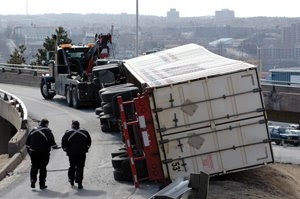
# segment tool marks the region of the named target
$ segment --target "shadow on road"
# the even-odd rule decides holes
[[[96,190],[82,189],[83,190],[78,190],[77,194],[76,192],[75,195],[82,196],[97,196],[106,194],[106,191]]]
[[[33,190],[33,192],[37,192],[40,197],[53,198],[59,198],[68,197],[69,193],[63,193],[54,191],[52,190],[47,189],[43,190]]]
[[[64,107],[69,108],[76,110],[77,110],[87,113],[94,113],[96,108],[101,106],[99,105],[100,106],[95,106],[91,104],[84,105],[82,106],[78,109],[73,108],[68,106],[68,105],[64,97],[58,97],[56,98],[51,99],[53,100],[49,100],[49,101]]]

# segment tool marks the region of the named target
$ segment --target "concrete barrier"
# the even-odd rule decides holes
[[[27,134],[29,131],[27,110],[23,102],[17,97],[5,91],[0,90],[0,116],[7,121],[12,125],[13,125],[17,132],[15,134],[9,141],[7,145],[8,150],[7,151],[10,158],[6,165],[4,165],[0,171],[0,180],[4,178],[8,173],[12,172],[23,159],[26,156],[27,152],[25,145]],[[2,132],[5,133],[12,133],[10,132]]]
[[[36,87],[39,87],[40,85],[41,79],[41,75],[27,74],[22,74],[7,72],[0,71],[0,83],[14,84],[21,85]]]

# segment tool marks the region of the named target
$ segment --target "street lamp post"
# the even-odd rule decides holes
[[[135,48],[136,58],[138,55],[138,14],[139,16],[138,9],[138,0],[136,0],[136,37]]]

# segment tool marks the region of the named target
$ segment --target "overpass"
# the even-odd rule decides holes
[[[8,173],[13,171],[26,155],[25,142],[28,131],[27,126],[27,110],[23,102],[17,97],[5,91],[0,89],[0,150],[0,154],[8,154],[10,158],[6,164],[0,170],[0,180],[4,178]]]
[[[271,81],[261,80],[261,85],[263,93],[263,97],[266,111],[267,112],[268,120],[275,121],[300,124],[300,84],[288,82]]]

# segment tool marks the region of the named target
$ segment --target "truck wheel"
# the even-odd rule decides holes
[[[103,102],[112,102],[113,98],[119,95],[122,95],[124,98],[124,95],[128,95],[133,96],[135,97],[139,91],[137,87],[124,87],[126,88],[121,88],[117,90],[109,90],[102,93],[101,96]]]
[[[101,131],[104,133],[108,132],[109,127],[107,126],[109,125],[103,124],[101,122],[100,127],[101,125]]]
[[[120,84],[116,85],[103,88],[100,90],[99,91],[99,95],[100,97],[102,93],[106,91],[113,90],[117,90],[121,88],[130,87],[134,87],[134,84],[130,83],[125,83],[127,84]]]
[[[114,178],[116,181],[122,181],[131,182],[133,181],[131,173],[130,174],[122,172],[123,171],[118,171],[116,170],[113,172]]]
[[[281,142],[277,140],[275,141],[276,145],[280,145]]]
[[[49,92],[49,88],[50,86],[48,82],[42,81],[40,87],[41,93],[45,100],[46,99],[54,99],[52,98],[56,95],[54,94],[50,94]]]
[[[115,170],[123,170],[122,167],[123,169],[122,165],[127,163],[124,162],[128,162],[129,164],[129,156],[128,158],[127,154],[123,154],[123,155],[116,156],[112,158],[112,165]]]
[[[78,90],[75,86],[72,90],[72,97],[73,107],[77,109],[80,107],[80,102],[78,98]]]
[[[297,143],[292,144],[296,147],[300,144],[298,143]]]
[[[107,114],[112,114],[113,112],[112,104],[110,103],[105,104],[103,107],[102,105],[103,111],[106,115]]]
[[[72,96],[72,92],[70,88],[68,86],[66,89],[66,98],[68,106],[71,107],[73,106]]]
[[[95,114],[97,115],[101,115],[99,114],[103,112],[103,111],[102,107],[99,107],[95,109]]]
[[[127,153],[127,150],[123,148],[120,149],[116,151],[111,153],[111,157],[114,158],[114,157],[122,155],[122,156],[127,155],[128,157]]]

